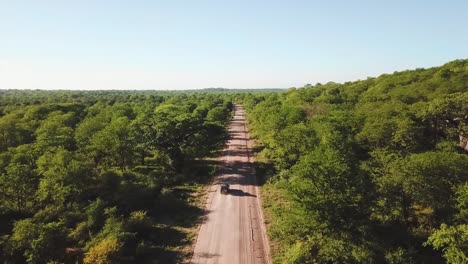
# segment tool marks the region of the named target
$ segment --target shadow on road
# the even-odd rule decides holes
[[[232,140],[237,140],[246,141],[248,140],[244,137],[243,137],[232,136],[227,139]]]
[[[237,196],[242,196],[253,197],[257,197],[257,196],[241,190],[237,189],[230,189],[228,194],[230,195]]]
[[[199,253],[195,255],[200,258],[205,258],[210,259],[208,258],[213,258],[221,256],[220,254],[216,254],[208,253],[202,252],[204,253]]]
[[[246,150],[244,149],[238,149],[234,150],[225,150],[221,152],[222,157],[223,156],[238,157],[248,157],[248,154]]]

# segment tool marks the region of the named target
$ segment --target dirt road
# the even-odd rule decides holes
[[[255,176],[248,146],[248,135],[246,131],[244,111],[241,106],[236,106],[234,119],[232,121],[229,129],[230,139],[225,149],[221,160],[222,166],[219,174],[216,178],[208,196],[205,219],[201,225],[197,239],[191,263],[216,263],[223,264],[250,263],[254,264],[261,263],[269,263],[267,255],[267,244],[260,206],[257,196],[257,189],[255,183]],[[232,190],[227,194],[221,194],[218,185],[222,182],[227,182]]]

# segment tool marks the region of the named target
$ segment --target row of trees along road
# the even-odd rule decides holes
[[[192,187],[207,180],[209,172],[201,159],[222,146],[226,135],[226,125],[230,118],[233,106],[228,96],[202,93],[183,94],[179,93],[143,91],[97,91],[93,92],[73,91],[23,91],[9,90],[0,92],[0,261],[6,263],[152,263],[156,260],[162,263],[179,262],[183,256],[180,245],[189,244],[191,237],[184,229],[196,225],[196,220],[203,210],[190,203]]]
[[[460,140],[468,136],[468,60],[455,60],[440,67],[403,71],[355,82],[318,84],[267,95],[239,95],[248,112],[252,135],[256,138],[259,147],[257,170],[267,181],[262,191],[275,263],[468,263],[468,156],[460,145],[465,146]]]
[[[191,236],[186,229],[195,225],[203,209],[191,204],[193,188],[208,178],[207,163],[200,159],[214,153],[224,142],[233,99],[243,103],[248,113],[252,135],[258,141],[257,172],[265,181],[262,192],[274,261],[282,263],[467,263],[468,226],[468,156],[460,147],[467,135],[468,60],[457,60],[440,67],[399,72],[357,82],[317,84],[282,92],[227,91],[221,88],[198,92],[110,91],[0,91],[0,259],[7,263],[155,263],[180,262],[183,257],[182,246],[190,244]]]

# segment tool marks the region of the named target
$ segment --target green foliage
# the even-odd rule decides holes
[[[454,194],[453,191],[456,185],[468,181],[468,155],[451,152],[426,152],[419,154],[414,154],[408,157],[399,168],[399,173],[403,175],[400,177],[403,181],[405,191],[410,194],[417,204],[435,209],[441,209],[446,207],[452,202]]]
[[[63,147],[67,149],[73,149],[74,145],[73,133],[73,129],[69,125],[70,121],[72,118],[72,114],[63,114],[60,112],[51,112],[48,116],[42,123],[40,127],[36,131],[37,139],[37,143],[38,147],[42,149],[46,149],[56,147]]]
[[[443,263],[440,252],[421,245],[426,240],[437,249],[442,249],[448,262],[459,263],[466,262],[460,252],[465,252],[464,226],[467,218],[466,185],[468,178],[468,157],[460,147],[467,136],[468,93],[466,87],[468,72],[468,60],[458,60],[439,67],[386,74],[362,81],[308,85],[301,88],[292,88],[284,92],[246,96],[240,96],[248,112],[251,134],[258,142],[257,156],[265,167],[275,168],[267,171],[267,191],[281,191],[280,200],[266,194],[264,201],[269,223],[269,234],[272,241],[275,263]],[[450,224],[437,230],[442,223]]]
[[[106,168],[113,166],[118,166],[124,172],[134,159],[135,145],[135,141],[131,129],[130,121],[125,117],[120,117],[114,119],[104,128],[98,132],[92,137],[89,148],[91,149],[94,155],[94,159],[104,166]]]
[[[206,181],[207,173],[198,173],[201,159],[216,152],[223,144],[234,101],[243,103],[248,113],[251,134],[257,141],[267,183],[264,198],[275,263],[442,263],[444,257],[448,263],[466,263],[468,158],[459,146],[460,140],[467,137],[467,92],[468,60],[456,60],[439,67],[398,72],[355,82],[308,85],[283,91],[239,91],[234,95],[222,89],[191,92],[117,91],[2,91],[0,107],[0,257],[11,263],[81,262],[90,263],[148,263],[157,258],[167,262],[182,261],[167,249],[175,239],[180,244],[187,236],[171,225],[191,225],[193,215],[202,214],[201,209],[188,205],[187,183]]]
[[[121,252],[122,243],[117,240],[118,239],[112,238],[106,238],[101,241],[93,247],[90,250],[85,256],[83,263],[88,264],[109,264],[119,262],[121,256]]]
[[[392,264],[403,264],[407,263],[410,264],[415,263],[411,255],[411,252],[403,248],[400,247],[396,249],[388,251],[385,255],[385,259],[387,263]]]
[[[207,121],[213,122],[217,122],[221,124],[225,123],[228,120],[230,111],[229,110],[228,108],[223,106],[218,106],[220,107],[215,107],[209,110],[206,117]]]
[[[98,198],[97,200],[93,202],[87,207],[86,212],[86,226],[91,234],[95,234],[103,227],[105,219],[104,213],[105,207],[105,202],[102,200]]]
[[[29,144],[24,144],[15,148],[11,148],[7,151],[1,154],[0,163],[0,196],[4,204],[0,203],[0,207],[3,206],[21,213],[30,212],[35,202],[33,198],[39,179],[35,163],[38,156],[38,152],[35,147]]]
[[[460,264],[468,262],[468,257],[466,254],[468,251],[468,225],[464,224],[453,226],[449,226],[442,224],[440,228],[437,230],[429,237],[428,244],[432,244],[436,249],[442,249],[444,258],[447,260],[447,263],[456,264]]]
[[[36,194],[39,200],[43,202],[59,205],[64,205],[67,203],[75,201],[84,194],[88,185],[92,179],[92,171],[89,163],[80,155],[72,153],[69,151],[62,148],[58,148],[53,152],[47,152],[37,160],[39,174],[43,176],[40,181],[38,190]]]
[[[203,212],[200,208],[191,205],[192,190],[183,195],[168,195],[176,186],[183,185],[190,189],[191,184],[207,181],[208,173],[196,173],[205,163],[200,159],[215,152],[224,144],[227,126],[233,106],[229,95],[198,93],[190,94],[142,91],[91,91],[87,92],[59,91],[10,91],[1,91],[0,104],[0,259],[8,263],[151,263],[157,258],[166,263],[178,263],[184,253],[179,246],[189,240],[190,234],[174,229],[172,225],[192,226]],[[164,228],[160,228],[165,219],[174,219]]]
[[[458,220],[463,223],[468,223],[468,183],[466,182],[457,187],[456,196],[456,201],[457,201],[456,205],[456,209],[459,211],[457,215]]]
[[[457,187],[456,198],[456,207],[458,211],[455,218],[456,218],[455,224],[450,226],[443,224],[431,235],[425,245],[427,246],[432,245],[435,249],[443,250],[443,255],[447,262],[455,264],[464,263],[468,262],[468,224],[467,226],[468,219],[467,215],[468,209],[468,184],[466,181]]]
[[[18,112],[8,114],[0,118],[0,151],[4,151],[11,147],[15,147],[22,144],[26,144],[32,142],[32,132],[29,128],[27,124],[22,118],[22,113]]]
[[[57,222],[47,223],[48,224],[35,223],[30,219],[24,219],[16,222],[13,229],[13,233],[9,241],[14,252],[22,252],[23,255],[28,263],[46,263],[52,261],[62,261],[64,258],[66,242],[66,231],[62,223]]]
[[[319,147],[310,153],[302,157],[300,161],[292,168],[292,176],[290,180],[291,190],[297,197],[298,201],[309,210],[318,214],[318,222],[322,221],[328,224],[330,229],[341,228],[351,229],[355,228],[356,219],[349,221],[351,217],[357,217],[366,213],[366,209],[362,205],[362,201],[365,191],[360,180],[353,174],[353,170],[339,151],[326,147]]]
[[[1,194],[5,203],[6,203],[12,208],[20,212],[25,211],[29,211],[32,205],[32,201],[31,197],[33,197],[36,188],[37,182],[37,176],[33,168],[27,165],[15,163],[11,162],[6,168],[6,173],[0,176],[0,184]]]

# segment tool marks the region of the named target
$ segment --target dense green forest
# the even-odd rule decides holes
[[[226,126],[230,118],[233,105],[229,97],[214,93],[194,93],[139,91],[38,91],[2,90],[0,94],[0,259],[2,263],[178,263],[189,253],[183,248],[190,247],[198,217],[203,213],[203,206],[196,203],[201,199],[196,196],[215,170],[205,158],[213,155],[224,143],[226,136]]]
[[[403,71],[355,82],[318,84],[285,90],[273,89],[263,91],[214,89],[198,91],[80,91],[0,90],[0,260],[9,263],[171,263],[183,261],[203,211],[200,195],[216,169],[209,157],[215,157],[224,144],[234,102],[242,103],[247,111],[251,135],[256,141],[256,168],[260,183],[271,248],[276,263],[468,263],[468,159],[466,143],[468,135],[468,60],[457,60],[435,68]]]
[[[403,71],[355,82],[319,84],[290,89],[284,93],[265,95],[240,95],[248,112],[251,132],[257,143],[257,173],[266,182],[262,188],[262,194],[274,263],[468,263],[468,155],[463,149],[468,132],[468,60],[456,60],[440,67]]]

